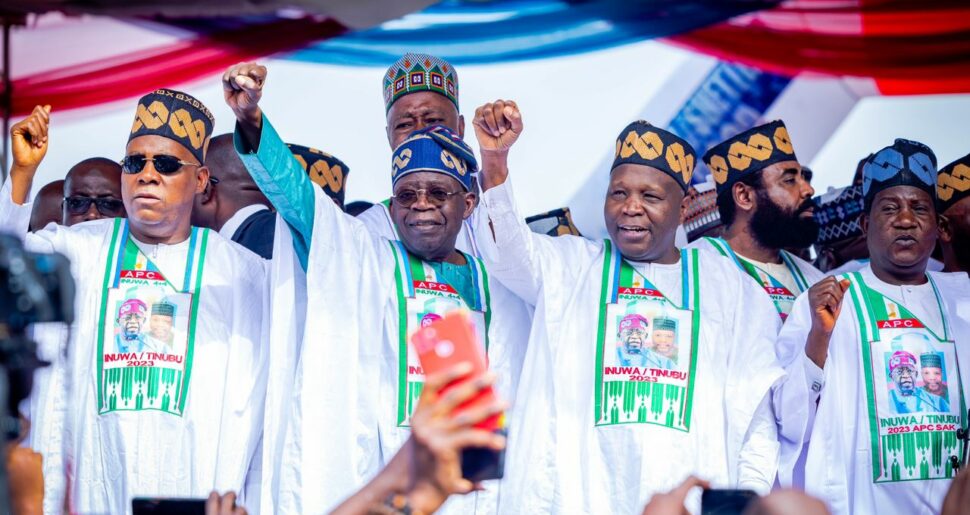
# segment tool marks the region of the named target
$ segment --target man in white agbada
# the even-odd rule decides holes
[[[800,429],[803,446],[807,447],[804,470],[794,470],[794,461],[783,456],[779,478],[783,484],[803,474],[806,492],[824,499],[835,514],[868,513],[938,513],[954,473],[949,456],[960,454],[956,431],[966,424],[966,388],[970,357],[970,335],[957,329],[961,316],[958,306],[966,304],[967,275],[927,272],[927,263],[937,241],[939,217],[935,207],[936,160],[931,150],[921,143],[901,139],[869,157],[863,169],[865,212],[862,220],[871,260],[861,271],[823,279],[798,299],[778,338],[779,355],[788,370],[808,370],[806,384],[789,381],[782,386],[781,419],[790,436]],[[934,390],[947,397],[940,400],[924,392],[924,386],[937,380],[938,372],[947,388]]]
[[[316,513],[331,507],[350,494],[385,465],[410,434],[408,421],[423,384],[423,374],[408,338],[424,322],[458,308],[469,309],[479,329],[491,369],[499,376],[497,388],[505,397],[512,398],[529,332],[528,312],[523,302],[491,278],[479,260],[454,248],[458,232],[476,204],[469,180],[478,167],[470,148],[454,133],[440,125],[412,133],[395,151],[392,170],[393,196],[389,207],[400,241],[371,236],[360,221],[344,213],[311,183],[258,105],[267,69],[252,62],[230,68],[224,76],[227,101],[237,117],[236,145],[245,166],[301,241],[308,242],[307,271],[308,308],[319,316],[309,316],[297,374],[291,423],[280,462],[279,512]],[[498,485],[486,483],[487,490],[449,501],[444,510],[456,513],[494,513]],[[329,310],[339,310],[341,317],[330,317]]]
[[[140,99],[123,163],[122,195],[129,218],[91,221],[68,227],[51,225],[35,234],[27,234],[31,204],[25,203],[36,169],[46,152],[50,106],[39,108],[11,130],[16,159],[0,197],[1,228],[24,236],[28,250],[63,253],[70,259],[77,286],[76,321],[68,347],[67,382],[57,394],[67,408],[63,422],[63,456],[53,457],[65,464],[70,510],[82,513],[129,513],[132,497],[203,497],[213,490],[239,490],[261,431],[266,369],[264,355],[265,272],[260,259],[211,231],[190,227],[192,199],[208,180],[208,170],[201,165],[214,120],[203,104],[185,93],[161,89]],[[167,355],[142,349],[119,353],[114,342],[123,329],[117,315],[121,306],[134,299],[147,306],[164,299],[177,307],[175,334],[183,334]],[[34,424],[48,424],[60,414],[43,411]],[[53,502],[47,511],[57,513],[61,507]]]
[[[716,183],[717,204],[724,230],[722,238],[703,237],[690,246],[711,249],[730,259],[761,286],[774,304],[782,320],[786,318],[796,297],[822,278],[823,274],[809,263],[783,249],[808,247],[815,242],[820,228],[814,218],[813,189],[796,157],[793,146],[784,123],[778,120],[742,132],[712,147],[703,157]]]
[[[512,421],[500,511],[511,513],[638,513],[653,493],[670,490],[690,474],[708,479],[714,487],[769,491],[775,476],[778,444],[769,395],[770,387],[784,376],[774,357],[773,343],[780,321],[769,299],[732,263],[705,249],[676,249],[674,241],[696,155],[686,140],[642,121],[630,124],[619,136],[603,213],[611,239],[600,243],[572,236],[550,237],[533,233],[516,212],[508,178],[507,154],[523,127],[516,103],[501,100],[478,108],[474,124],[482,155],[483,215],[477,232],[485,263],[492,275],[535,307],[535,319],[517,396],[519,419]],[[655,324],[676,334],[676,353],[662,345],[674,367],[626,365],[617,358],[623,332],[633,326],[630,315],[651,334]],[[658,352],[652,337],[644,345],[628,346],[624,353],[640,348]],[[488,222],[494,229],[494,239],[480,237],[489,234]],[[688,504],[696,510],[698,498]]]
[[[463,116],[459,111],[459,85],[457,71],[450,63],[433,55],[417,53],[407,53],[389,67],[383,78],[383,92],[386,115],[386,132],[391,151],[396,148],[414,131],[435,125],[443,125],[463,139],[465,125]],[[357,216],[374,235],[391,240],[399,239],[389,208],[390,198],[373,206]],[[456,247],[459,251],[480,257],[472,234],[475,211],[463,222],[456,241]],[[477,180],[473,177],[473,191],[478,192]]]

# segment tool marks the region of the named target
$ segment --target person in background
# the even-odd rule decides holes
[[[938,177],[937,191],[938,203],[938,210],[941,216],[940,235],[940,242],[943,254],[944,272],[959,272],[970,273],[970,153],[942,168]]]
[[[36,232],[45,227],[50,223],[60,224],[63,218],[62,209],[62,205],[64,198],[64,180],[57,180],[44,185],[36,194],[33,201],[34,206],[32,210],[28,230],[31,232]]]
[[[345,207],[345,212],[350,215],[356,217],[370,209],[374,204],[370,202],[366,201],[354,201],[349,203]]]
[[[96,157],[83,160],[70,169],[65,179],[62,220],[62,225],[71,226],[82,222],[106,218],[123,218],[127,216],[121,196],[121,166],[116,162],[106,158]]]
[[[573,222],[570,211],[568,207],[564,207],[547,212],[528,217],[524,220],[534,232],[551,236],[561,236],[566,235],[581,236],[580,232]]]
[[[346,183],[350,170],[347,164],[331,154],[309,147],[288,143],[287,146],[296,159],[307,173],[313,183],[321,187],[326,194],[343,210],[346,191]]]

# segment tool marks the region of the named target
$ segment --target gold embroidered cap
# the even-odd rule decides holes
[[[947,165],[940,170],[937,179],[937,192],[938,210],[941,214],[958,202],[970,195],[970,153]]]
[[[688,142],[673,133],[654,126],[642,119],[631,123],[622,130],[616,141],[615,155],[611,171],[622,164],[636,164],[656,168],[674,178],[686,193],[692,175],[696,159],[696,152]]]
[[[206,106],[192,96],[182,92],[166,89],[159,89],[139,99],[133,124],[128,141],[141,136],[155,135],[171,139],[181,144],[203,164],[214,125],[214,117]]]
[[[718,194],[730,188],[733,184],[746,175],[759,171],[775,163],[786,161],[797,161],[793,146],[785,124],[780,119],[750,129],[734,136],[718,144],[707,151],[703,158],[714,178]]]
[[[288,143],[287,146],[294,157],[308,174],[311,181],[323,188],[324,192],[333,199],[342,207],[344,204],[346,188],[346,179],[350,171],[349,167],[341,160],[325,152],[312,148]]]

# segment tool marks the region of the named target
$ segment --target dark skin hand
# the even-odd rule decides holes
[[[805,347],[806,354],[819,368],[823,368],[827,359],[828,348],[832,332],[841,312],[843,302],[850,282],[844,279],[840,281],[833,276],[828,276],[811,287],[808,291],[809,306],[811,306],[812,324]]]
[[[970,468],[964,468],[953,481],[944,499],[941,515],[965,515],[970,514]]]
[[[11,200],[16,204],[21,205],[26,203],[32,184],[34,176],[47,151],[49,140],[48,134],[50,119],[51,105],[36,106],[29,116],[13,125],[10,130],[11,143],[12,163],[10,170],[11,190]]]
[[[616,167],[611,173],[604,208],[604,216],[608,233],[625,258],[635,261],[671,264],[679,261],[679,252],[675,245],[676,228],[682,221],[686,208],[685,194],[679,184],[667,174],[653,167],[628,163]]]
[[[441,94],[428,91],[420,91],[403,96],[395,102],[387,113],[387,123],[386,130],[389,144],[392,150],[396,148],[414,131],[435,125],[442,125],[450,129],[463,138],[464,134],[464,120],[453,103]]]
[[[669,492],[656,494],[649,500],[643,511],[643,515],[686,515],[689,513],[685,506],[685,500],[690,491],[695,487],[708,488],[709,486],[708,482],[699,479],[694,476],[689,476],[679,485]]]
[[[940,240],[943,252],[944,272],[970,272],[970,197],[966,197],[949,207],[940,217]]]
[[[216,491],[212,491],[205,503],[205,515],[247,515],[245,508],[235,504],[237,495],[233,492],[229,492],[221,497]]]
[[[394,186],[395,195],[406,189],[430,191],[436,189],[459,194],[452,195],[440,206],[431,202],[426,194],[419,194],[416,202],[407,208],[391,199],[389,211],[403,243],[408,251],[427,261],[444,261],[458,265],[466,264],[462,254],[455,249],[455,243],[463,221],[472,215],[475,205],[477,195],[463,191],[463,186],[454,178],[444,174],[435,172],[413,172],[402,177]]]
[[[757,194],[753,186],[738,182],[731,188],[737,210],[734,223],[725,229],[724,238],[738,254],[760,262],[781,263],[780,249],[766,248],[759,243],[750,230],[748,223],[757,208]],[[785,210],[794,212],[814,195],[814,190],[803,173],[801,165],[796,161],[785,161],[773,164],[763,169],[761,183],[770,199]],[[815,212],[811,210],[800,213],[800,217],[811,217]]]
[[[129,221],[131,234],[141,241],[153,244],[172,244],[184,241],[189,237],[191,230],[191,213],[195,195],[203,191],[209,179],[208,169],[202,165],[189,150],[176,141],[161,136],[147,135],[132,139],[127,146],[126,155],[144,155],[149,158],[158,155],[170,155],[190,164],[183,165],[175,174],[163,175],[156,171],[153,162],[146,162],[142,172],[135,174],[122,174],[122,195]]]
[[[927,192],[912,186],[896,186],[881,191],[874,197],[870,210],[862,219],[862,228],[866,232],[872,270],[879,279],[890,284],[922,284],[926,282],[926,265],[939,237],[939,220],[933,199]]]

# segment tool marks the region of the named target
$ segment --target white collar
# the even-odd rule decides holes
[[[239,209],[230,219],[226,221],[222,228],[218,231],[220,235],[230,240],[244,221],[254,214],[264,210],[268,210],[268,207],[262,204],[252,204]]]

